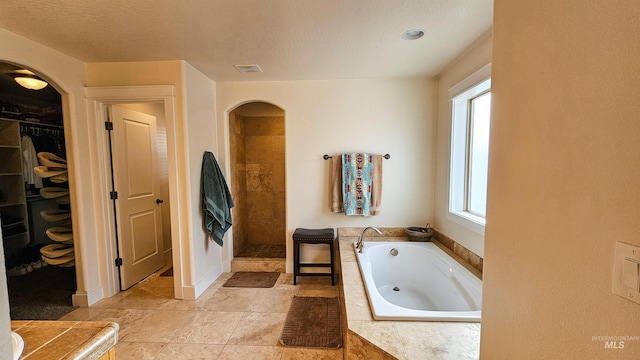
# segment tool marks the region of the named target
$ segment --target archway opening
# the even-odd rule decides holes
[[[271,258],[284,259],[286,255],[286,226],[285,157],[285,115],[284,110],[274,105],[262,102],[250,102],[235,108],[229,115],[231,182],[231,191],[236,205],[233,212],[233,258]]]
[[[18,85],[17,77],[25,76],[29,79],[40,79],[45,74],[33,74],[20,65],[0,62],[0,156],[3,160],[0,166],[0,216],[2,223],[3,247],[11,316],[13,320],[29,319],[56,320],[73,310],[72,296],[77,290],[74,245],[74,235],[71,223],[71,209],[67,168],[73,165],[66,163],[67,155],[64,132],[62,97],[52,84],[43,83],[44,88],[30,88],[33,84]]]

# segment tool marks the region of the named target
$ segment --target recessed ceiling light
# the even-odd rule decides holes
[[[252,65],[234,65],[234,66],[239,72],[244,73],[261,73],[263,72],[259,65],[255,64],[250,64]]]
[[[411,29],[413,30],[409,30],[402,34],[402,38],[406,40],[415,40],[420,38],[424,36],[424,31],[419,29]]]

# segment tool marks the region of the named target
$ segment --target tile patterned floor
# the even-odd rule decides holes
[[[286,348],[279,344],[279,339],[293,295],[304,296],[338,296],[338,286],[330,286],[330,279],[305,277],[299,278],[297,286],[292,285],[292,274],[281,274],[275,287],[266,289],[228,288],[220,287],[233,273],[224,273],[195,301],[173,299],[173,277],[158,277],[163,269],[135,286],[110,298],[104,299],[89,308],[80,308],[60,319],[74,321],[112,321],[120,324],[119,341],[116,347],[117,359],[155,360],[166,359],[177,360],[190,359],[214,360],[243,359],[316,359],[331,360],[343,358],[343,350],[310,349],[304,348]]]

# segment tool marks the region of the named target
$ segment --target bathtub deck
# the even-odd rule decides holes
[[[345,350],[345,358],[362,356],[369,359],[479,359],[480,323],[448,322],[388,321],[377,321],[373,319],[369,308],[368,301],[353,249],[352,243],[356,241],[359,235],[358,229],[340,228],[338,232],[340,253],[341,279],[341,291],[346,309],[348,334]],[[406,241],[402,229],[383,230],[383,237],[379,237],[379,241]],[[375,241],[376,237],[367,235],[366,241]]]

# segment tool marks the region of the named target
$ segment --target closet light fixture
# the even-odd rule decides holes
[[[29,70],[24,69],[22,70],[18,70],[11,74],[14,80],[20,85],[25,88],[33,90],[40,90],[46,87],[48,83]]]

